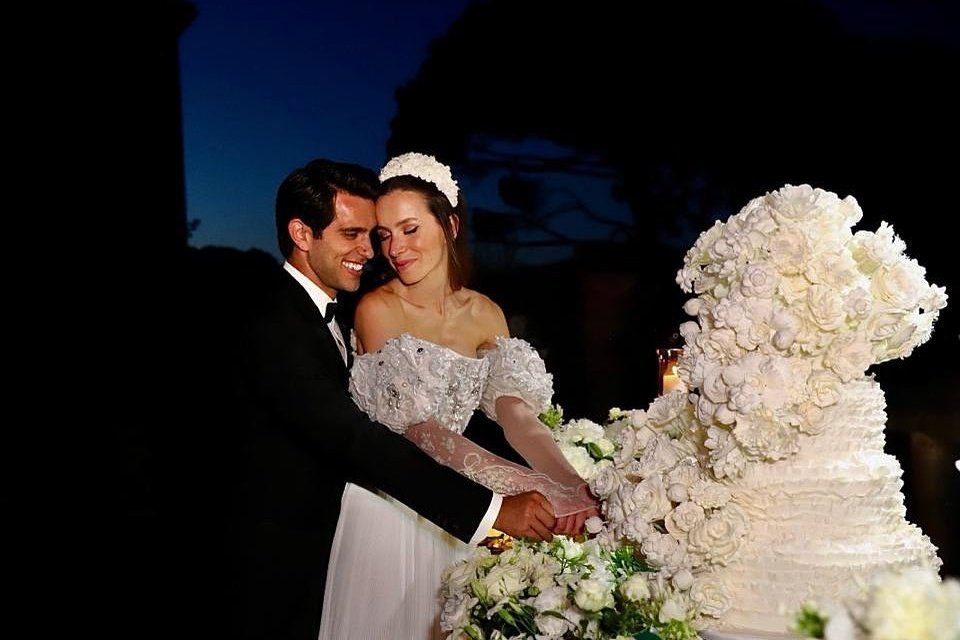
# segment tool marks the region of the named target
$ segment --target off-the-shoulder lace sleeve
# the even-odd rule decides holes
[[[405,348],[401,340],[390,340],[378,351],[361,355],[355,358],[351,370],[349,390],[354,401],[370,418],[387,426],[392,430],[402,435],[410,425],[425,421],[436,413],[433,399],[436,394],[430,392],[428,381],[433,377],[425,370],[425,362],[413,348]]]
[[[532,345],[519,338],[497,337],[495,347],[479,354],[490,362],[490,369],[485,387],[480,400],[480,407],[487,416],[493,420],[497,420],[496,400],[505,395],[518,397],[531,407],[535,414],[539,414],[548,408],[553,395],[553,376],[546,371],[544,362]]]

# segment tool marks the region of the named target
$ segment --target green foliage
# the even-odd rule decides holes
[[[552,405],[544,412],[538,415],[538,419],[552,429],[559,427],[563,422],[563,411],[561,405]]]
[[[828,619],[822,614],[811,604],[804,604],[796,616],[791,630],[800,635],[806,637],[824,639],[825,627]]]

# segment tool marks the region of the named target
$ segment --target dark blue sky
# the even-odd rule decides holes
[[[353,2],[325,2],[302,0],[196,0],[198,15],[180,38],[180,56],[188,218],[201,221],[190,242],[193,246],[218,245],[244,249],[255,247],[276,254],[272,214],[275,189],[288,172],[315,157],[332,157],[378,168],[385,161],[384,150],[395,108],[394,90],[415,74],[426,55],[430,40],[442,36],[470,0],[357,0]],[[943,19],[943,4],[932,0],[824,0],[851,28],[883,37],[923,37],[956,42],[955,21]],[[492,183],[472,184],[461,182],[473,205],[493,199]],[[604,198],[597,206],[614,218],[626,213]],[[457,118],[454,105],[449,117]]]

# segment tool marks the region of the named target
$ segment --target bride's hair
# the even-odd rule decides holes
[[[467,222],[466,218],[467,208],[463,193],[458,191],[457,206],[452,206],[449,198],[434,183],[412,175],[397,175],[382,182],[380,186],[379,197],[395,191],[409,191],[422,194],[431,213],[441,226],[447,248],[449,277],[452,289],[457,291],[466,285],[471,269],[466,233]],[[380,241],[376,240],[377,256],[372,269],[374,282],[378,285],[393,279],[396,275],[379,246]],[[455,215],[458,220],[457,232],[455,236],[452,219]],[[386,273],[380,273],[385,267]]]

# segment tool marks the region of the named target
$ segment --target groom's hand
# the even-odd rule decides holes
[[[551,541],[553,536],[552,530],[555,525],[554,513],[550,502],[538,492],[531,491],[511,496],[504,496],[499,513],[494,524],[494,528],[516,538],[521,538],[538,541]]]

